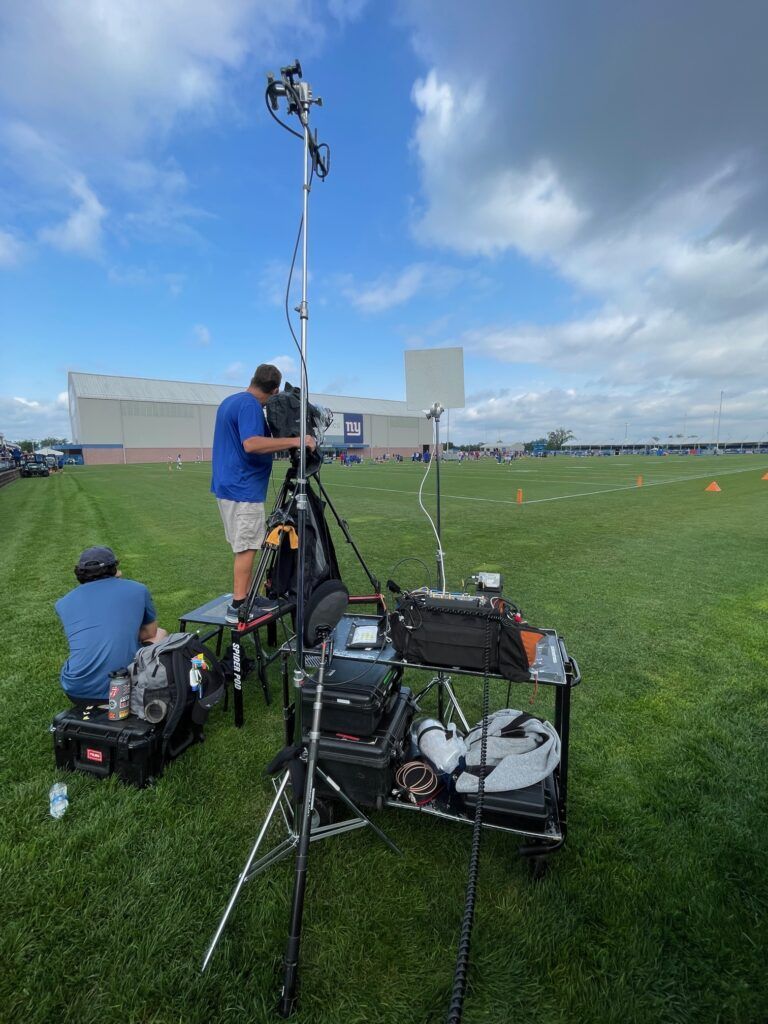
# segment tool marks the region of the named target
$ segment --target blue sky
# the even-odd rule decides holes
[[[69,5],[30,0],[0,10],[0,341],[3,353],[0,429],[9,438],[67,435],[66,370],[245,384],[258,361],[276,361],[296,380],[296,358],[282,313],[282,298],[300,211],[301,145],[273,124],[264,107],[264,74],[297,57],[325,106],[313,114],[320,136],[332,146],[332,174],[313,188],[310,217],[310,385],[313,391],[403,399],[403,349],[463,345],[468,406],[451,414],[455,440],[528,439],[562,425],[586,442],[690,435],[710,440],[714,411],[724,390],[723,439],[768,437],[768,213],[764,111],[768,72],[761,50],[768,14],[757,2],[620,5],[608,3],[411,2],[218,0],[116,0]]]

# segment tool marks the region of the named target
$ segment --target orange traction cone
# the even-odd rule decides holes
[[[711,482],[705,489],[705,491],[710,492],[720,492],[721,490],[716,481]]]
[[[761,479],[764,480],[768,480],[768,472],[764,473]]]
[[[518,488],[517,491],[516,501],[519,505],[523,503],[523,490],[520,488]]]
[[[636,481],[636,486],[639,487],[643,486],[643,477],[642,475],[638,475]]]

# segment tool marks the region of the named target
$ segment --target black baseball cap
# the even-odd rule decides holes
[[[100,546],[95,546],[84,550],[80,556],[77,567],[82,570],[100,567],[105,568],[118,565],[119,563],[112,549],[108,547]]]

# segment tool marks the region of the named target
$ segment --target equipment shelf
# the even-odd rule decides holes
[[[554,687],[554,727],[560,738],[561,748],[560,762],[544,782],[547,813],[541,820],[523,825],[504,823],[504,813],[484,814],[483,828],[519,835],[529,842],[519,850],[522,855],[532,858],[532,871],[538,877],[542,872],[542,858],[560,848],[565,841],[567,833],[567,796],[569,761],[571,690],[581,682],[581,673],[576,659],[569,655],[563,638],[553,629],[539,629],[544,636],[537,646],[537,657],[531,668],[532,679],[527,684],[511,683],[499,674],[489,673],[489,679],[508,683],[508,687],[535,684]],[[356,625],[372,625],[380,622],[380,615],[346,613],[342,618],[333,633],[333,659],[347,660],[361,665],[378,663],[401,667],[405,670],[433,675],[416,694],[417,702],[433,689],[437,691],[438,717],[447,724],[455,714],[467,729],[468,725],[451,678],[458,677],[462,687],[466,679],[481,679],[475,670],[469,672],[457,667],[448,668],[398,659],[394,648],[388,644],[378,647],[349,649],[347,642]],[[384,801],[384,807],[395,810],[406,810],[449,821],[472,824],[474,819],[473,810],[458,810],[443,804],[437,799],[420,806],[403,799],[392,798]],[[291,698],[288,663],[295,652],[295,637],[280,648],[286,734],[286,744],[292,743],[295,706]]]

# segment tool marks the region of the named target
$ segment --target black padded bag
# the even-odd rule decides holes
[[[522,641],[520,626],[491,607],[480,606],[468,608],[458,601],[453,602],[422,593],[403,595],[390,617],[389,632],[398,658],[417,664],[457,669],[482,674],[487,666],[488,671],[513,681],[523,682],[530,680],[529,661]]]

